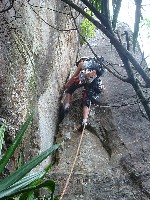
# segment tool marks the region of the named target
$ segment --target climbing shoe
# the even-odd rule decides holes
[[[65,115],[69,113],[68,112],[70,111],[70,104],[68,103],[66,103],[64,107],[64,113]]]
[[[64,108],[62,104],[61,104],[59,112],[59,123],[63,121],[62,120],[64,119]]]
[[[87,120],[83,120],[83,121],[78,129],[79,132],[82,132],[85,127],[86,129],[87,125]]]
[[[64,107],[62,104],[60,108],[59,121],[61,122],[67,114],[68,114],[70,110],[70,106],[69,106],[65,108]]]
[[[64,109],[64,115],[67,115],[68,114],[70,110],[70,106],[69,106],[65,108]]]

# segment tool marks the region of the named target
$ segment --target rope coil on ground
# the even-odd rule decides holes
[[[73,162],[71,170],[69,175],[66,181],[66,183],[60,198],[60,200],[62,200],[65,193],[67,189],[71,176],[76,162],[78,156],[82,141],[84,132],[85,130],[85,123],[84,125],[80,139],[76,154],[74,160],[74,162]]]

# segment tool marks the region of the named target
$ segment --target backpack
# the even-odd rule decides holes
[[[103,76],[106,71],[105,66],[104,59],[101,55],[100,59],[99,57],[96,57],[92,58],[92,61],[93,69],[95,69],[98,77],[102,76],[102,74]]]
[[[105,66],[104,59],[101,55],[100,59],[99,57],[89,58],[85,59],[83,66],[85,71],[87,70],[91,71],[96,70],[96,73],[98,77],[102,76],[106,70],[104,66]]]
[[[94,92],[93,96],[97,96],[102,92],[104,87],[102,83],[102,79],[101,81],[100,77],[97,77],[93,88],[94,88]]]

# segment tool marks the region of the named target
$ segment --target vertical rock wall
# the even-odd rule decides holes
[[[149,121],[143,118],[136,102],[136,95],[131,85],[123,82],[107,72],[104,77],[101,77],[105,87],[104,91],[100,96],[96,103],[92,104],[88,121],[89,123],[85,130],[80,150],[75,165],[73,165],[81,136],[81,132],[77,129],[82,120],[82,93],[79,89],[74,93],[71,105],[71,110],[59,126],[59,130],[56,141],[64,140],[64,144],[63,148],[59,150],[56,156],[58,162],[50,175],[54,177],[54,179],[58,181],[58,186],[56,189],[56,195],[61,196],[72,171],[72,166],[74,166],[69,183],[65,192],[64,197],[65,200],[117,200],[135,200],[139,199],[146,200],[150,199],[150,194],[149,190],[150,166],[149,160],[150,156],[150,139],[149,135],[150,125]],[[113,63],[115,70],[123,76],[126,76],[124,67],[116,51],[106,36],[99,31],[97,31],[95,37],[89,40],[90,45],[97,54],[97,55],[102,56],[109,62]],[[122,38],[123,44],[126,45],[126,40],[123,35],[124,30],[128,30],[130,35],[130,29],[125,24],[121,24],[118,30]],[[80,54],[82,56],[93,56],[87,45],[86,44],[81,47]],[[137,48],[135,56],[139,62],[141,59],[141,53],[139,48]]]
[[[12,136],[15,136],[17,130],[24,121],[33,108],[35,110],[35,114],[32,126],[24,138],[24,144],[23,142],[25,159],[29,158],[38,151],[42,151],[53,145],[53,140],[57,125],[57,120],[60,98],[64,84],[69,72],[70,67],[75,61],[78,48],[78,38],[72,22],[68,13],[70,13],[63,4],[57,3],[57,1],[33,1],[15,1],[14,6],[11,10],[0,14],[0,60],[1,66],[0,79],[2,84],[1,91],[1,108],[0,113],[1,117],[7,119],[8,129],[6,136],[6,143],[8,143],[7,139],[12,140]]]

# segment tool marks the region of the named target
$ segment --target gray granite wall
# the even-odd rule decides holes
[[[64,5],[56,1],[31,1],[15,1],[14,6],[10,11],[0,14],[0,64],[1,93],[1,110],[0,114],[2,118],[6,118],[8,125],[7,137],[12,140],[20,126],[25,120],[30,111],[34,108],[35,112],[33,123],[29,132],[24,136],[24,154],[27,159],[37,152],[44,150],[53,145],[54,136],[56,132],[60,99],[66,79],[70,70],[70,67],[75,61],[79,43],[77,33],[70,18],[69,12]],[[6,143],[11,143],[11,141],[6,141]]]

